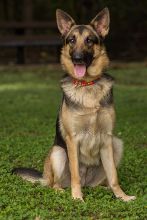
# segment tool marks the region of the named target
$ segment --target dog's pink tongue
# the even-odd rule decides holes
[[[74,71],[76,76],[79,77],[79,78],[84,76],[86,72],[86,66],[82,64],[75,64],[74,67]]]

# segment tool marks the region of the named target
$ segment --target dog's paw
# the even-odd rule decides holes
[[[121,197],[120,198],[120,199],[126,202],[128,202],[132,200],[135,200],[137,198],[134,196],[123,195],[125,196]]]
[[[84,200],[82,196],[73,196],[71,197],[75,200],[81,200],[79,201],[84,202]]]
[[[56,184],[52,187],[54,188],[56,192],[62,192],[60,193],[64,192],[64,191],[63,187],[62,189],[60,185]]]
[[[72,190],[72,198],[75,200],[79,200],[83,202],[84,202],[83,197],[83,195],[81,191],[79,190]]]

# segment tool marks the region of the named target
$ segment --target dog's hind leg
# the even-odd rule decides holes
[[[97,166],[88,169],[86,180],[87,179],[86,183],[87,181],[86,185],[94,187],[100,185],[106,185],[106,186],[108,185],[105,172],[103,166],[101,162],[100,165],[96,167]],[[117,168],[121,160],[123,152],[123,145],[122,141],[118,138],[117,137],[113,137],[113,153],[115,165]]]
[[[44,166],[44,176],[45,180],[47,178],[49,182],[49,186],[50,185],[54,188],[58,190],[62,190],[63,186],[64,187],[62,183],[63,183],[63,179],[64,179],[66,175],[65,176],[67,160],[67,156],[66,152],[62,147],[58,146],[53,146],[53,147],[50,154],[49,158],[47,158]]]
[[[123,144],[122,140],[116,137],[113,137],[112,141],[113,143],[113,149],[114,161],[117,168],[118,166],[119,165],[122,158],[123,152]]]
[[[44,165],[43,178],[44,180],[47,184],[47,186],[52,187],[53,187],[53,172],[50,158],[52,150],[51,150],[47,156],[45,160]]]

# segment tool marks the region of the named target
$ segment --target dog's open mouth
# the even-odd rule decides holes
[[[76,77],[81,78],[85,76],[86,72],[86,65],[84,64],[74,64],[74,73]]]

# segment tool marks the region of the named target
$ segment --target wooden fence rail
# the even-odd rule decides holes
[[[24,51],[25,48],[31,46],[36,47],[45,46],[50,47],[50,46],[54,47],[57,51],[57,57],[58,55],[58,51],[61,45],[61,40],[58,33],[57,32],[57,28],[55,23],[53,22],[9,22],[11,23],[5,22],[1,22],[0,25],[0,48],[16,48],[17,51],[16,56],[17,64],[24,64],[26,59]],[[36,32],[37,30],[39,33],[38,35]]]

